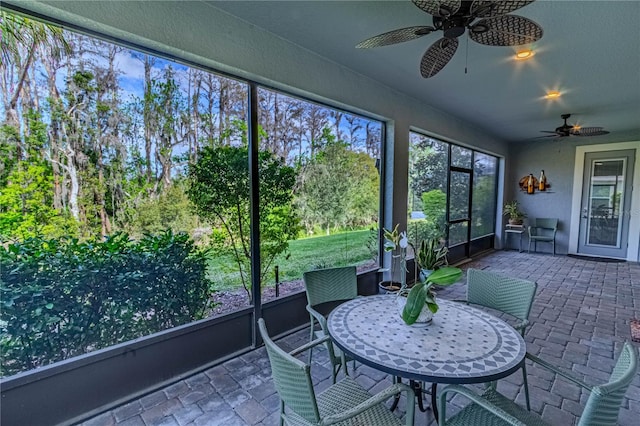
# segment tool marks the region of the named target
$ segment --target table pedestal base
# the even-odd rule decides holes
[[[423,399],[423,394],[427,393],[422,387],[422,382],[413,380],[409,380],[409,386],[413,389],[418,401],[418,407],[421,412],[425,412],[430,408],[424,406]],[[437,424],[438,420],[437,397],[436,398],[437,387],[437,383],[432,383],[431,390],[431,408],[433,413]],[[399,394],[394,397],[394,401],[391,407],[391,411],[393,411],[397,408],[400,398]],[[396,380],[400,383],[402,382],[402,378],[396,376]]]

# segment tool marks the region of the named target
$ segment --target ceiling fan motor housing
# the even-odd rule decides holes
[[[457,38],[462,35],[465,31],[465,17],[451,17],[451,18],[443,21],[443,26],[442,28],[444,33],[444,37],[449,38]]]

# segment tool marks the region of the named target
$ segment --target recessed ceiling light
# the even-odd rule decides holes
[[[525,60],[529,59],[534,56],[534,54],[533,50],[529,49],[524,49],[526,50],[521,50],[516,53],[515,58],[517,60]]]
[[[552,91],[548,91],[545,97],[545,98],[550,99],[560,98],[561,94],[559,91],[553,90]]]

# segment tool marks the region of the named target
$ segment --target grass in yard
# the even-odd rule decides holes
[[[273,269],[275,265],[279,266],[280,281],[284,282],[302,278],[303,272],[314,269],[351,265],[357,265],[371,260],[373,256],[367,243],[372,238],[370,230],[360,230],[324,236],[320,236],[289,241],[289,256],[280,255],[271,266],[271,270],[263,286],[271,286],[275,284]],[[240,275],[236,263],[231,255],[224,255],[209,259],[209,276],[214,282],[215,290],[234,290],[241,287]]]

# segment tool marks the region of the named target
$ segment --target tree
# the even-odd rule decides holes
[[[42,156],[43,149],[46,142],[46,127],[37,113],[29,112],[28,117],[31,133],[26,139],[26,146],[30,148],[26,153],[27,159],[19,161],[8,177],[0,192],[0,241],[10,239],[24,239],[36,236],[54,237],[76,232],[76,222],[70,218],[63,215],[52,207],[53,187],[53,177],[50,165]]]
[[[368,225],[377,221],[379,176],[375,168],[375,161],[366,154],[351,151],[343,141],[336,140],[329,128],[325,128],[318,144],[321,148],[300,171],[296,203],[300,210],[307,233],[313,232],[316,227],[323,229],[328,236],[333,228]]]
[[[23,159],[23,152],[29,149],[23,146],[25,136],[29,134],[28,121],[21,126],[21,121],[30,109],[39,112],[37,106],[39,102],[37,98],[39,92],[35,87],[31,87],[29,73],[33,71],[35,62],[41,57],[45,62],[57,61],[63,56],[71,53],[71,48],[64,36],[62,28],[46,24],[14,14],[0,11],[0,32],[2,36],[0,40],[1,56],[0,69],[2,73],[0,77],[2,104],[5,114],[0,142],[0,184],[5,185],[4,179],[18,162]],[[61,205],[57,203],[58,210]]]
[[[259,120],[260,126],[264,131],[264,136],[260,140],[260,149],[269,151],[278,157],[284,158],[288,164],[294,162],[296,155],[294,149],[299,138],[300,128],[300,121],[303,111],[303,102],[298,99],[293,98],[271,90],[261,88],[259,91],[260,101]]]
[[[3,97],[6,116],[5,123],[18,128],[18,116],[17,109],[18,101],[23,92],[23,87],[28,78],[28,73],[35,60],[39,46],[47,48],[49,55],[58,57],[71,52],[71,48],[65,39],[61,28],[39,22],[16,15],[0,11],[0,28],[2,35],[0,44],[3,64],[12,63],[17,66],[16,81],[9,83],[8,79],[4,78]]]
[[[413,193],[415,197],[420,198],[422,193],[430,190],[437,189],[446,192],[447,187],[448,155],[448,144],[436,140],[412,133],[411,137],[412,141],[411,145],[410,184],[410,189]]]
[[[248,149],[244,147],[218,146],[220,147],[205,147],[200,153],[197,162],[189,166],[188,177],[190,186],[187,191],[188,197],[194,205],[199,216],[210,221],[214,227],[221,227],[225,235],[225,245],[231,252],[237,264],[244,289],[251,301],[251,283],[249,276],[251,263],[250,236],[250,203],[248,159]],[[292,205],[293,193],[292,191],[296,178],[294,169],[283,164],[282,160],[265,151],[260,151],[258,160],[259,180],[260,242],[261,264],[260,279],[264,280],[275,257],[288,249],[288,241],[296,237],[298,230],[298,220]]]

